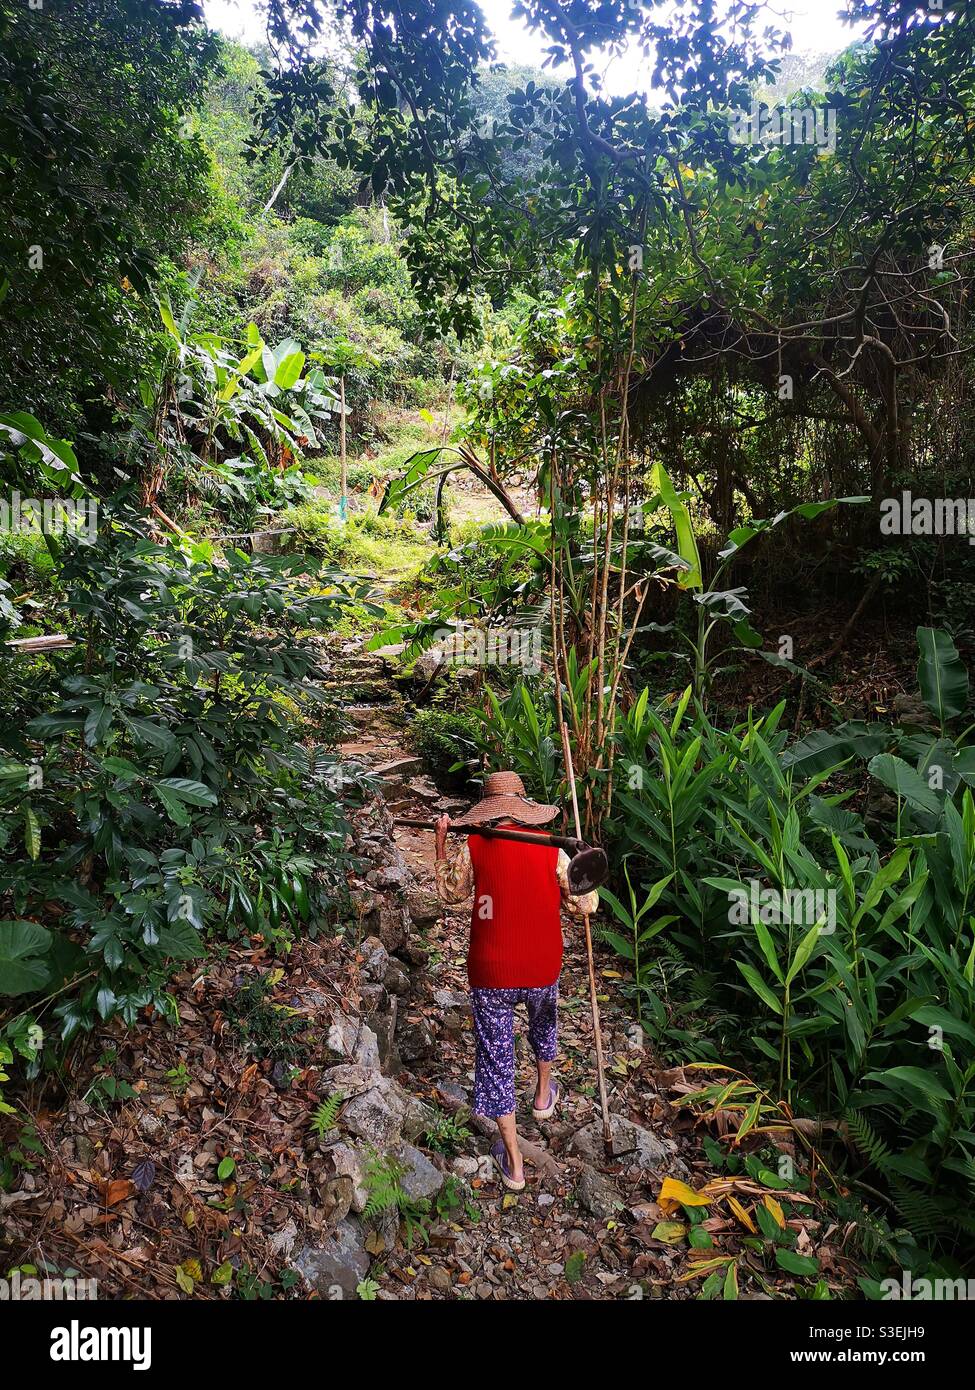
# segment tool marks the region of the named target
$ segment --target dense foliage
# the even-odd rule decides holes
[[[88,504],[92,528],[6,528],[0,539],[0,693],[8,716],[0,752],[0,1065],[35,1072],[103,1020],[173,1014],[166,978],[215,936],[248,932],[273,948],[342,911],[348,788],[334,762],[338,714],[321,693],[320,633],[347,624],[412,660],[450,635],[497,626],[538,636],[537,667],[445,682],[415,724],[415,742],[437,774],[463,785],[478,756],[516,768],[544,801],[564,798],[563,726],[573,746],[586,825],[614,856],[603,943],[619,956],[625,996],[663,1054],[737,1069],[709,1099],[740,1121],[729,1147],[783,1116],[836,1181],[881,1202],[880,1259],[953,1270],[972,1250],[975,1179],[975,763],[971,741],[972,553],[961,534],[887,534],[878,519],[891,496],[956,497],[970,488],[973,34],[971,6],[855,0],[860,38],[823,64],[779,66],[789,47],[754,3],[522,0],[513,7],[547,47],[547,72],[498,67],[481,8],[467,0],[268,0],[268,48],[251,54],[210,34],[193,4],[98,0],[82,9],[46,0],[43,10],[0,3],[0,164],[9,212],[0,231],[0,459],[6,491]],[[830,665],[878,593],[889,601],[887,643],[904,700],[900,723],[873,697],[853,716],[830,691]],[[764,634],[770,600],[806,615],[830,595],[848,606],[834,645],[816,657]],[[734,139],[731,128],[759,97],[800,109],[802,138]],[[604,91],[590,56],[642,52],[655,101]],[[784,683],[764,713],[733,701],[724,682],[766,663]],[[449,499],[459,477],[474,478],[496,516],[450,528]],[[291,537],[285,558],[247,553],[243,534],[275,522]],[[375,607],[364,578],[397,583]],[[797,895],[813,916],[782,915]]]

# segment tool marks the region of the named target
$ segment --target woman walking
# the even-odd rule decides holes
[[[449,860],[445,852],[450,817],[442,816],[436,826],[436,883],[441,900],[455,905],[474,895],[467,965],[473,1013],[476,1051],[473,1112],[496,1120],[501,1138],[491,1153],[506,1188],[523,1191],[525,1180],[515,1121],[514,1007],[524,1002],[528,1015],[528,1037],[536,1060],[537,1080],[533,1097],[533,1115],[537,1122],[551,1118],[562,1097],[550,1074],[557,1049],[557,1000],[563,949],[560,908],[577,917],[595,912],[599,900],[595,892],[575,897],[568,888],[569,855],[554,846],[470,836]],[[509,770],[487,775],[480,800],[453,825],[489,825],[514,828],[544,825],[559,814],[558,808],[529,800],[520,777]]]

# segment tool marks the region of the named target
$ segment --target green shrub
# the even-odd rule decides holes
[[[475,717],[437,707],[416,710],[409,727],[408,736],[411,747],[422,756],[436,780],[454,785],[464,785],[467,780],[466,766],[477,754],[476,736],[480,723]]]
[[[189,555],[145,538],[138,515],[104,505],[96,544],[62,540],[57,572],[67,600],[58,620],[77,645],[52,657],[19,657],[14,698],[36,717],[4,726],[0,788],[0,888],[6,920],[0,923],[0,998],[31,1006],[36,997],[56,996],[44,1025],[67,1041],[117,1014],[131,1026],[145,1007],[173,1014],[165,983],[175,963],[202,955],[205,931],[260,934],[268,941],[299,930],[312,932],[343,900],[345,823],[336,760],[324,749],[304,746],[325,703],[309,678],[319,670],[309,630],[335,625],[348,598],[334,571],[309,584],[308,561],[228,552],[218,560],[200,545]]]

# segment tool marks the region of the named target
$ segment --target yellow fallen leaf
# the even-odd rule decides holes
[[[709,1205],[709,1198],[686,1185],[678,1180],[668,1177],[663,1182],[657,1201],[663,1213],[669,1214],[679,1206],[704,1206]]]
[[[679,1244],[685,1237],[687,1230],[687,1223],[672,1221],[665,1221],[657,1224],[652,1233],[652,1238],[669,1245]]]
[[[702,1261],[678,1277],[675,1282],[680,1283],[687,1282],[715,1269],[723,1268],[734,1260],[734,1256],[710,1258]]]
[[[604,978],[611,979],[622,979],[623,977],[620,971],[608,969],[602,969],[601,974]]]
[[[502,1210],[507,1210],[518,1205],[518,1199],[516,1195],[511,1193],[506,1193],[502,1200]]]
[[[764,1199],[764,1204],[780,1228],[785,1230],[786,1224],[781,1205],[769,1194],[765,1194]]]
[[[742,1224],[753,1234],[757,1233],[757,1228],[749,1212],[734,1196],[729,1194],[726,1199],[730,1208]]]

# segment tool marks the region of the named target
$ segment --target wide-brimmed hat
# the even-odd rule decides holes
[[[528,825],[540,825],[553,819],[560,813],[557,806],[540,804],[528,798],[521,777],[511,771],[499,771],[487,775],[483,784],[481,799],[452,823],[459,825],[470,824],[480,824],[499,819],[509,819]]]

